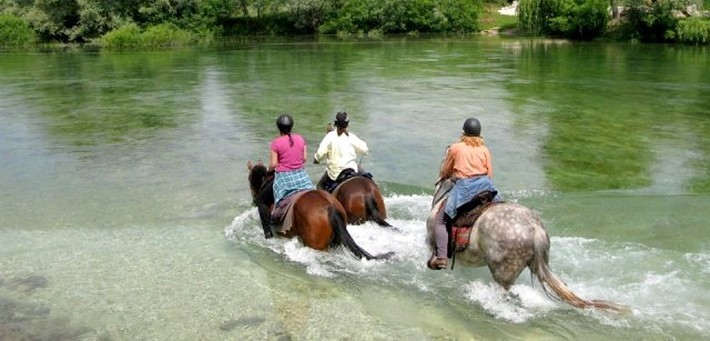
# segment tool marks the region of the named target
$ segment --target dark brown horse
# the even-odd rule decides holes
[[[332,193],[343,206],[347,215],[348,223],[353,224],[360,224],[369,221],[373,221],[382,226],[392,227],[386,220],[387,216],[384,200],[376,184],[371,178],[359,175],[357,175],[346,180],[335,188]]]
[[[290,229],[284,233],[279,235],[289,238],[297,237],[308,247],[318,250],[324,250],[344,244],[356,257],[370,259],[383,259],[391,257],[391,253],[374,256],[369,253],[356,244],[346,227],[346,213],[341,204],[328,192],[321,190],[308,190],[299,196],[293,204],[293,221]],[[273,235],[271,229],[270,216],[274,206],[273,186],[273,178],[262,163],[253,164],[249,162],[247,166],[249,170],[249,181],[254,203],[258,209],[265,235],[268,239]]]

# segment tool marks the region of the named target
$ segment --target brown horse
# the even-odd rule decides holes
[[[468,245],[462,250],[455,253],[455,260],[474,267],[487,266],[491,272],[495,281],[506,290],[510,288],[522,271],[527,267],[542,285],[543,290],[550,297],[556,297],[573,306],[580,308],[593,308],[627,313],[628,308],[611,302],[598,300],[586,300],[576,295],[551,270],[548,264],[550,243],[548,235],[539,216],[532,210],[524,206],[514,203],[501,202],[492,204],[477,217],[464,212],[458,215],[453,222],[454,226],[464,227],[471,226],[471,230],[468,236]],[[435,198],[427,223],[429,245],[435,249],[434,228],[434,215],[445,203],[448,194],[442,189],[441,182],[437,187]]]
[[[346,229],[346,214],[344,208],[330,193],[320,190],[308,190],[299,196],[293,204],[293,220],[290,230],[280,235],[289,238],[297,237],[308,247],[318,250],[324,250],[344,244],[356,257],[370,259],[385,259],[391,257],[391,253],[373,256],[358,245]],[[265,236],[269,239],[272,235],[270,220],[270,216],[274,206],[273,186],[273,178],[262,163],[253,165],[250,161],[247,165],[249,172],[249,181],[254,203],[258,208]]]
[[[393,227],[386,221],[387,215],[384,200],[375,182],[368,177],[360,175],[356,175],[339,184],[332,193],[343,206],[346,212],[349,224],[360,224],[369,221],[373,221],[382,226]]]

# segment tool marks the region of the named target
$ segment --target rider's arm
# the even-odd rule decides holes
[[[485,152],[484,152],[486,157],[485,158],[485,164],[487,171],[487,175],[491,180],[493,177],[493,173],[492,158],[489,150],[486,148]]]
[[[367,144],[362,140],[352,133],[350,133],[350,140],[357,154],[363,154],[367,155],[369,151]]]
[[[269,169],[267,170],[271,171],[275,170],[275,169],[278,164],[278,155],[276,151],[275,150],[271,150],[270,153],[270,158]]]
[[[454,160],[454,156],[452,152],[450,146],[447,150],[446,155],[441,167],[439,175],[440,179],[448,179],[453,173]]]
[[[328,152],[328,148],[330,143],[330,134],[327,134],[323,139],[320,144],[314,156],[314,159],[319,162],[326,158]]]

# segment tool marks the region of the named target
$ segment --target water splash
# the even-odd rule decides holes
[[[305,248],[298,240],[263,239],[256,209],[250,209],[235,217],[231,225],[225,228],[225,236],[234,242],[250,244],[269,249],[288,260],[303,265],[308,275],[328,278],[353,277],[358,280],[429,295],[456,295],[498,319],[518,324],[572,308],[547,297],[537,283],[531,284],[529,271],[523,272],[514,286],[507,293],[495,283],[486,269],[459,268],[453,271],[428,271],[424,264],[430,253],[426,241],[426,220],[432,197],[427,195],[394,195],[385,198],[390,222],[396,229],[387,229],[372,223],[357,226],[349,225],[348,229],[356,242],[371,253],[395,252],[394,257],[387,261],[358,260],[344,250],[325,253]],[[637,243],[609,242],[599,239],[551,236],[551,263],[554,272],[564,280],[573,291],[587,299],[604,299],[631,306],[634,313],[623,316],[588,310],[578,310],[581,317],[595,320],[602,325],[628,329],[630,325],[657,333],[666,333],[670,330],[693,330],[702,335],[710,335],[704,328],[710,320],[710,314],[706,307],[710,305],[705,295],[708,288],[703,278],[707,276],[710,257],[706,252],[682,254],[653,248]]]

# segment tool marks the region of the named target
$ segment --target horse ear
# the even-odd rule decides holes
[[[250,172],[253,168],[253,165],[250,159],[247,164],[247,167]]]
[[[258,166],[263,166],[264,165],[261,159],[259,159],[257,163]]]

